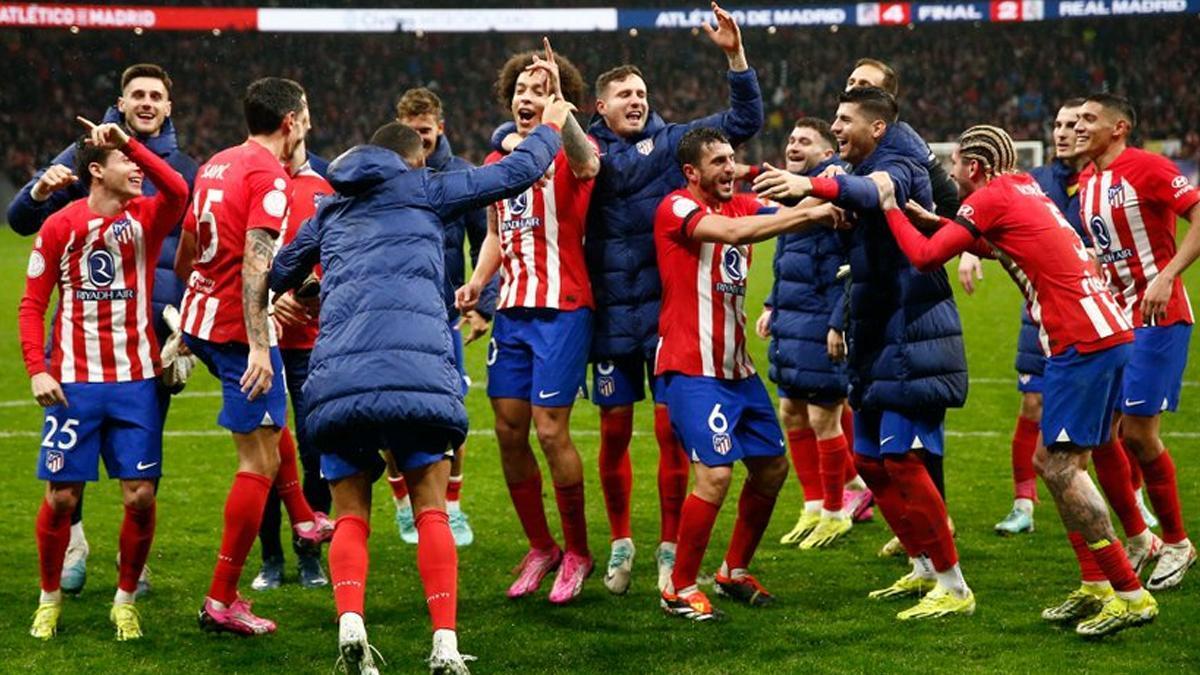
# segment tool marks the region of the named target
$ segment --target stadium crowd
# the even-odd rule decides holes
[[[114,78],[128,62],[141,59],[164,63],[179,86],[176,107],[182,146],[196,157],[206,157],[241,136],[239,121],[221,112],[235,108],[246,83],[269,72],[305,82],[318,121],[311,136],[311,150],[329,158],[366,139],[375,122],[390,111],[399,93],[412,86],[429,85],[447,102],[447,131],[456,152],[475,162],[482,161],[491,131],[506,114],[493,93],[494,66],[515,51],[537,47],[536,35],[379,35],[239,34],[209,35],[28,32],[0,31],[6,61],[26,64],[8,73],[9,83],[0,94],[0,148],[5,149],[4,167],[12,183],[20,185],[60,150],[61,139],[74,133],[70,116],[50,116],[18,99],[34,96],[72,111],[99,107],[91,92],[116,90]],[[873,29],[746,31],[747,49],[759,73],[768,112],[765,128],[746,148],[750,159],[777,160],[795,118],[828,113],[820,106],[844,86],[844,64],[866,52],[895,64],[902,75],[900,97],[906,115],[928,141],[950,141],[968,125],[985,120],[1010,130],[1016,140],[1050,139],[1046,121],[1057,102],[1080,91],[1107,89],[1125,92],[1141,101],[1143,139],[1177,138],[1183,141],[1182,158],[1200,154],[1200,105],[1186,88],[1200,76],[1200,65],[1188,55],[1187,26],[1175,19],[1052,22],[990,27],[989,39],[964,48],[972,28],[961,24],[885,30]],[[616,63],[640,63],[653,90],[651,105],[667,119],[690,119],[720,104],[723,91],[707,86],[722,57],[703,48],[701,36],[665,31],[631,37],[625,34],[556,35],[556,47],[575,61],[587,81]],[[580,106],[590,112],[591,99]]]

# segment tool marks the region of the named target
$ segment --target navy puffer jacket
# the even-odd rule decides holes
[[[924,275],[913,268],[894,240],[878,205],[878,192],[866,176],[875,171],[886,171],[892,178],[901,207],[911,198],[929,210],[932,204],[931,188],[926,168],[924,146],[892,124],[875,149],[855,170],[853,175],[838,176],[839,195],[834,204],[849,210],[854,221],[849,257],[851,269],[850,320],[847,334],[851,405],[857,409],[925,412],[964,405],[967,394],[967,372],[962,330],[950,283],[943,268]]]
[[[544,175],[560,147],[560,137],[550,127],[540,126],[507,158],[490,166],[464,171],[410,170],[395,152],[369,144],[352,148],[330,164],[329,179],[337,194],[323,201],[315,214],[277,255],[270,276],[272,290],[281,292],[300,285],[318,260],[322,266],[320,329],[311,357],[309,374],[303,388],[309,410],[306,427],[310,440],[323,451],[379,447],[399,425],[419,424],[447,429],[455,446],[464,441],[468,422],[462,399],[461,380],[455,367],[443,293],[445,281],[444,227],[465,212],[519,194]]]
[[[805,232],[781,235],[777,238],[773,265],[774,282],[766,304],[771,307],[769,357],[769,376],[772,381],[786,388],[828,396],[844,397],[848,387],[845,365],[830,360],[827,351],[827,334],[830,329],[844,330],[845,284],[836,278],[838,268],[848,260],[843,235],[823,227],[815,227]],[[805,175],[816,176],[832,164],[850,168],[835,157],[817,166]]]
[[[7,215],[10,226],[19,234],[28,235],[36,233],[48,217],[70,202],[87,196],[87,190],[78,182],[54,193],[44,202],[33,201],[30,193],[36,183],[45,172],[47,167],[39,171],[20,191],[9,206]],[[156,264],[152,299],[153,319],[156,334],[161,344],[171,333],[162,318],[162,311],[168,305],[178,306],[183,296],[184,284],[175,274],[174,265],[182,224],[182,219],[164,240],[159,258]],[[168,116],[158,136],[150,137],[137,136],[138,140],[169,164],[192,188],[198,168],[197,162],[179,148],[175,129],[172,121]],[[73,143],[56,156],[50,165],[61,164],[75,170],[76,155]],[[113,106],[106,111],[102,121],[106,123],[124,123],[124,116]],[[158,193],[156,187],[148,180],[143,183],[143,194],[150,197]]]
[[[587,131],[599,143],[602,169],[596,179],[588,215],[585,254],[596,305],[591,359],[595,361],[638,354],[652,360],[657,343],[661,289],[653,236],[654,213],[664,196],[686,184],[676,158],[677,145],[685,133],[694,128],[711,127],[722,130],[735,146],[754,136],[763,126],[763,103],[755,71],[729,72],[730,109],[684,124],[670,124],[652,112],[641,135],[626,139],[615,134],[597,114]]]
[[[486,207],[469,210],[462,215],[447,223],[444,231],[445,239],[445,260],[446,270],[445,299],[448,317],[452,321],[460,315],[455,304],[455,291],[465,283],[465,270],[464,243],[470,242],[469,254],[473,264],[477,261],[479,252],[488,230]],[[426,161],[428,167],[437,171],[462,171],[475,168],[471,162],[454,154],[446,135],[441,135],[433,152]],[[489,320],[494,313],[498,292],[498,274],[483,290],[476,311]]]

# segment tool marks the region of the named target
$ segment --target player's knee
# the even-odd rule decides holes
[[[1058,494],[1067,489],[1074,478],[1078,468],[1070,453],[1058,450],[1051,450],[1046,453],[1041,465],[1040,474],[1049,489]]]
[[[706,470],[697,473],[694,489],[696,495],[708,502],[720,505],[728,492],[732,479],[732,467],[710,467]]]
[[[788,463],[786,456],[780,455],[757,467],[752,477],[756,489],[761,493],[769,495],[777,495],[787,479]]]
[[[840,417],[840,409],[837,413],[826,410],[822,410],[817,414],[809,414],[809,420],[818,439],[826,439],[835,438],[843,434]]]
[[[867,485],[873,489],[877,486],[883,485],[887,479],[887,471],[883,463],[882,459],[868,456],[862,454],[854,453],[854,464],[857,471]]]
[[[1121,439],[1125,446],[1138,458],[1139,462],[1153,461],[1161,451],[1161,447],[1157,432],[1156,418],[1125,416],[1121,428]]]
[[[54,512],[60,514],[66,513],[74,511],[78,504],[81,492],[80,489],[74,486],[61,486],[52,488],[47,492],[46,501]]]
[[[1040,422],[1042,417],[1043,401],[1042,394],[1033,392],[1023,393],[1021,402],[1020,417],[1036,422]]]
[[[154,503],[155,495],[153,483],[149,481],[139,481],[127,486],[124,492],[124,504],[126,507],[138,510],[144,510],[150,507]]]
[[[789,430],[805,429],[810,427],[809,420],[804,406],[786,398],[781,398],[779,402],[779,410],[781,421],[784,427]]]

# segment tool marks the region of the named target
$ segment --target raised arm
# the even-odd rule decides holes
[[[86,196],[87,192],[78,183],[78,178],[72,173],[75,160],[75,149],[73,145],[66,148],[56,156],[50,165],[38,171],[30,181],[24,185],[9,205],[7,212],[8,222],[14,231],[22,235],[29,235],[37,233],[48,217],[71,201]]]
[[[784,233],[803,231],[815,225],[835,222],[835,209],[829,204],[783,208],[771,214],[737,217],[730,217],[717,214],[698,215],[693,223],[691,217],[685,218],[683,225],[688,236],[701,241],[716,242],[738,245],[760,242]]]
[[[709,39],[725,53],[729,67],[728,77],[730,107],[726,110],[691,122],[683,126],[679,136],[694,128],[713,127],[721,129],[736,146],[756,135],[762,129],[764,122],[763,100],[756,73],[748,65],[739,28],[731,15],[714,2],[712,8],[717,25],[715,29],[705,21],[704,30]]]

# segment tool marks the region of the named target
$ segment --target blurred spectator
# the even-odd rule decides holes
[[[329,158],[366,139],[374,128],[391,117],[396,97],[408,87],[424,85],[436,90],[447,104],[447,132],[457,152],[480,162],[493,127],[510,117],[491,90],[496,70],[512,51],[539,48],[540,35],[415,35],[145,33],[0,30],[0,51],[9,65],[0,94],[0,143],[7,173],[18,186],[76,135],[75,114],[99,118],[123,68],[136,61],[164,64],[174,79],[174,118],[184,148],[200,159],[244,136],[239,98],[248,81],[266,75],[292,76],[306,87],[315,123],[309,147]],[[1139,108],[1141,139],[1174,138],[1194,158],[1200,130],[1200,100],[1193,91],[1200,75],[1186,23],[1177,18],[1124,19],[973,25],[963,23],[892,28],[746,30],[747,54],[758,71],[766,98],[767,126],[745,151],[750,159],[778,162],[793,120],[807,115],[830,117],[853,60],[864,55],[885,59],[899,71],[902,116],[930,141],[953,140],[959,131],[977,122],[1005,126],[1016,139],[1048,140],[1047,114],[1063,99],[1104,88],[1128,94]],[[602,71],[623,62],[637,63],[646,73],[653,107],[667,119],[687,119],[725,106],[724,58],[698,35],[684,31],[645,31],[635,38],[625,33],[552,34],[555,49],[572,58],[590,82]],[[594,101],[575,102],[588,115]]]

